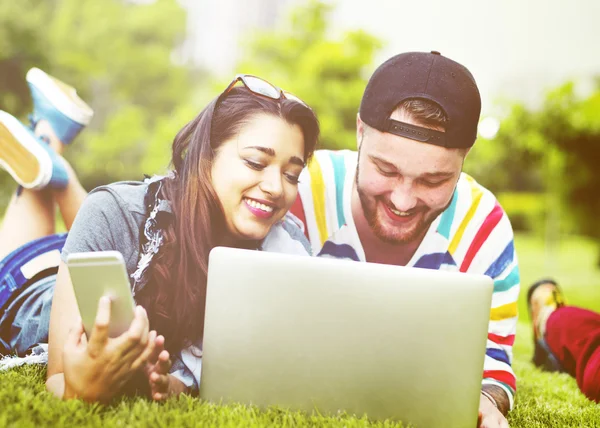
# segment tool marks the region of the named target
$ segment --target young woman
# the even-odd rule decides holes
[[[301,232],[285,215],[296,198],[298,177],[304,165],[314,151],[319,132],[318,123],[314,114],[302,101],[254,76],[236,76],[232,83],[193,120],[180,131],[173,142],[171,174],[145,181],[117,183],[95,189],[81,206],[64,245],[56,279],[46,287],[53,296],[49,332],[48,389],[63,398],[78,397],[88,401],[109,401],[137,373],[147,378],[152,397],[157,400],[198,387],[204,312],[208,254],[213,247],[221,245],[245,248],[306,254],[308,248]],[[84,333],[71,283],[64,261],[71,252],[117,250],[123,254],[132,282],[132,290],[137,304],[135,318],[127,332],[116,338],[108,338],[107,331],[110,315],[110,301],[104,298],[99,302],[96,323],[88,339]],[[26,190],[11,205],[35,192]]]

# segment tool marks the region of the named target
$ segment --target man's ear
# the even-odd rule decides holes
[[[472,147],[468,147],[470,148],[459,149],[461,152],[463,156],[461,167],[461,171],[462,171],[464,167],[464,163],[468,154],[470,153]]]
[[[365,126],[361,119],[359,114],[357,113],[356,127],[357,131],[356,135],[357,139],[357,150],[360,150],[360,146],[364,137],[365,127]]]

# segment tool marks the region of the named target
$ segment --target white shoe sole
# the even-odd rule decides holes
[[[43,71],[37,68],[31,68],[26,75],[26,80],[40,91],[44,96],[50,100],[60,112],[72,120],[82,125],[88,125],[93,115],[93,111],[77,94],[75,89],[59,80],[52,77]]]
[[[52,173],[52,161],[50,156],[28,132],[17,119],[1,110],[0,112],[0,166],[7,170],[20,185],[28,189],[42,188],[46,186],[50,180]]]

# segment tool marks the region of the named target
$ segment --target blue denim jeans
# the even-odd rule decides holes
[[[0,262],[0,353],[16,353],[22,355],[34,344],[47,342],[50,312],[60,253],[66,240],[67,233],[48,236],[29,242],[11,253]]]

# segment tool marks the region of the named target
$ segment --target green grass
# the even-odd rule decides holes
[[[515,243],[520,266],[521,278],[521,298],[519,303],[520,321],[527,321],[525,293],[530,284],[543,277],[553,277],[562,287],[565,292],[568,303],[600,312],[600,270],[595,265],[598,254],[598,247],[593,241],[579,237],[564,237],[554,250],[550,251],[544,247],[542,240],[526,235],[517,235]]]
[[[162,406],[143,399],[128,398],[112,406],[88,405],[77,401],[63,402],[52,397],[45,390],[43,381],[45,370],[35,367],[24,367],[0,374],[0,426],[30,427],[49,426],[162,426],[166,427],[200,425],[211,426],[376,427],[400,427],[400,424],[371,422],[364,418],[356,418],[344,415],[335,417],[311,416],[275,409],[264,412],[254,408],[242,406],[221,406],[203,403],[199,399],[186,396],[172,399]],[[527,318],[524,296],[529,284],[543,276],[551,275],[561,283],[569,303],[600,311],[600,271],[594,267],[596,248],[591,242],[578,237],[564,238],[554,255],[547,253],[541,240],[524,235],[517,237],[516,244],[521,266],[522,288],[520,305],[521,315],[514,352],[514,367],[518,377],[518,391],[516,405],[509,418],[511,427],[535,428],[540,427],[600,427],[600,406],[590,402],[579,392],[575,380],[566,375],[541,372],[528,362],[532,352],[532,340]]]

